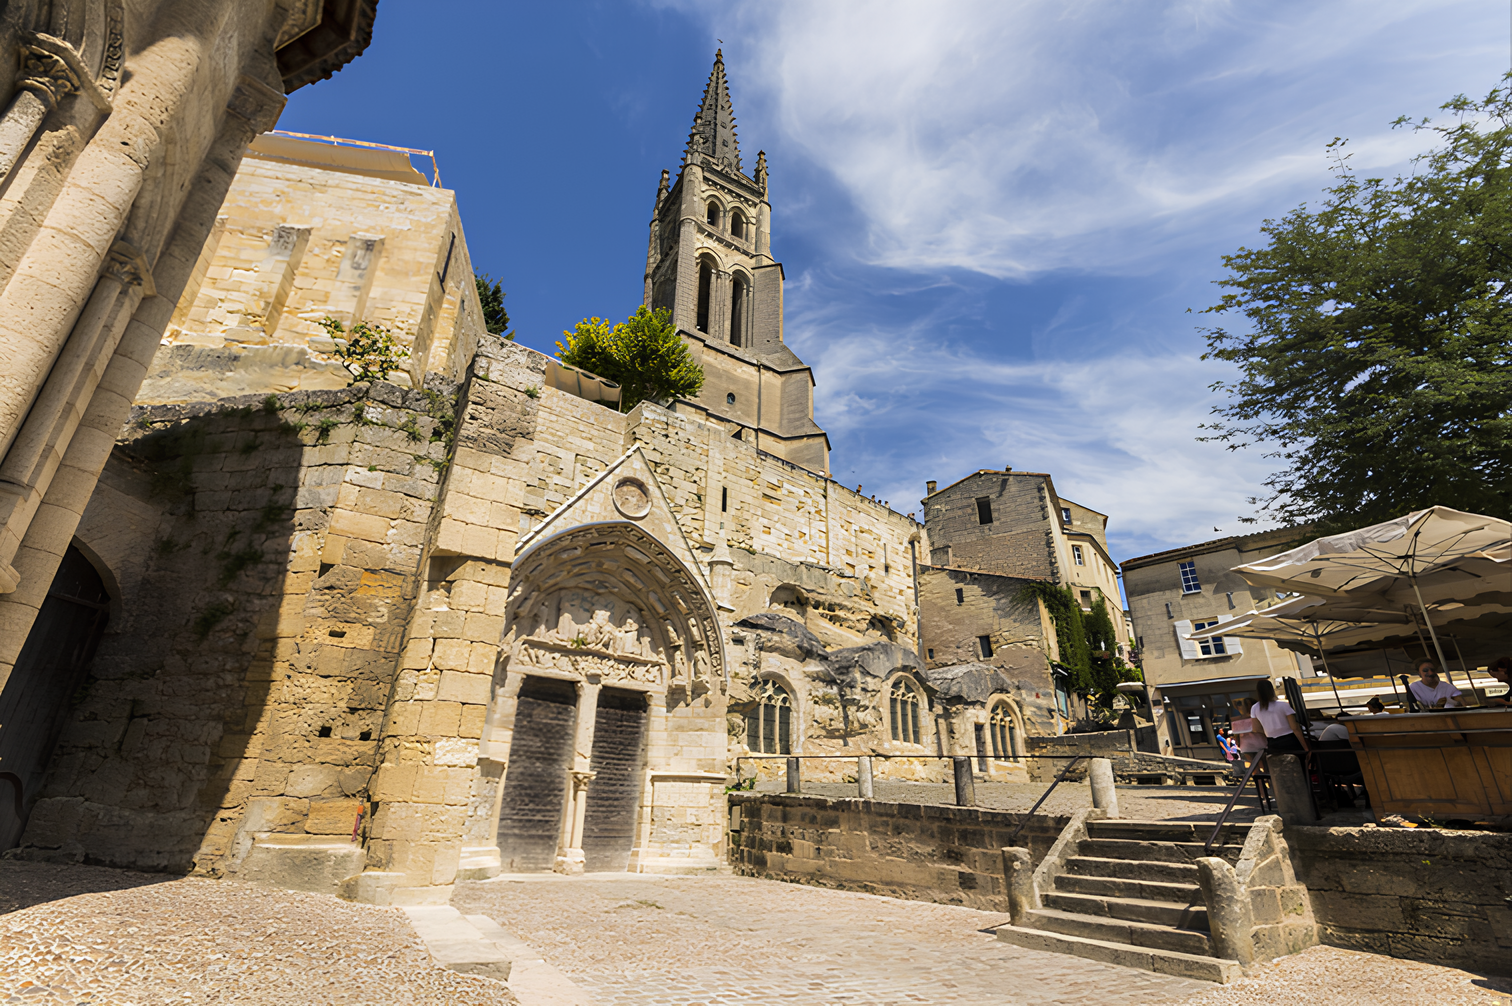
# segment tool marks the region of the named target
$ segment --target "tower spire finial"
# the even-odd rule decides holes
[[[685,163],[693,153],[702,153],[713,163],[738,174],[742,169],[734,118],[722,57],[722,48],[716,51],[715,59],[699,110],[695,117],[685,158]]]

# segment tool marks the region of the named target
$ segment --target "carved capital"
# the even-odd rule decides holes
[[[156,295],[151,269],[141,252],[127,242],[117,240],[112,246],[102,267],[102,273],[114,279],[125,287],[138,286],[142,287],[144,297]]]
[[[36,45],[23,45],[21,49],[22,65],[22,75],[16,86],[20,89],[32,92],[42,100],[50,113],[62,99],[81,90],[80,79],[71,67],[59,56]]]

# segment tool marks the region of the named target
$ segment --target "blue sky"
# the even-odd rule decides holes
[[[1317,197],[1332,175],[1323,145],[1344,135],[1360,174],[1397,174],[1429,140],[1388,124],[1399,114],[1427,116],[1455,93],[1485,94],[1507,68],[1512,28],[1506,3],[1320,2],[866,2],[420,3],[384,0],[370,50],[335,77],[294,93],[279,128],[436,149],[444,185],[457,191],[474,265],[503,280],[519,341],[549,352],[561,331],[586,315],[627,316],[640,301],[649,219],[661,168],[675,172],[717,46],[723,45],[745,162],[765,148],[771,167],[773,251],[786,267],[787,342],[816,370],[816,419],[830,432],[834,476],[913,512],[928,478],[946,483],[984,466],[1049,471],[1064,496],[1106,513],[1116,560],[1235,532],[1272,465],[1255,450],[1235,453],[1195,441],[1226,368],[1204,361],[1194,311],[1216,300],[1221,255],[1256,240],[1260,222]]]

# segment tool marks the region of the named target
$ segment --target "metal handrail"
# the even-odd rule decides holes
[[[1071,760],[1060,772],[1022,820],[1010,837],[1010,842],[1014,841],[1032,818],[1034,814],[1049,796],[1054,789],[1066,776],[1078,761],[1084,758],[1091,758],[1089,754],[1072,756]]]
[[[1266,760],[1264,752],[1252,761],[1227,805],[1219,817],[1213,831],[1203,846],[1204,855],[1210,854],[1211,849],[1234,806],[1248,784],[1257,768]]]

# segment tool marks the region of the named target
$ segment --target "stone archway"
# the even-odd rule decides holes
[[[714,859],[721,814],[674,814],[651,827],[659,790],[691,810],[719,793],[725,738],[725,657],[715,606],[699,576],[645,529],[627,520],[576,526],[530,546],[513,564],[494,705],[494,736],[507,739],[508,756],[495,816],[501,864],[506,871],[551,868],[566,872],[642,868],[672,845],[701,862]],[[627,516],[636,517],[634,499],[626,499]],[[548,864],[543,847],[555,848]]]

